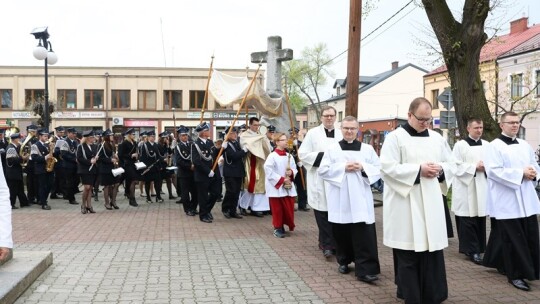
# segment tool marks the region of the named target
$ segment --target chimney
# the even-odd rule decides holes
[[[523,17],[521,18],[510,22],[511,29],[510,30],[510,35],[517,34],[522,32],[528,29],[528,17]]]
[[[395,61],[391,63],[392,70],[394,70],[398,68],[399,64],[399,62],[397,61]]]

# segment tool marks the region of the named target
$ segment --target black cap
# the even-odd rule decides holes
[[[229,132],[231,128],[231,126],[229,126],[229,128],[228,126],[224,132],[225,134],[229,133]],[[232,127],[232,131],[230,132],[237,132],[237,128],[236,127]]]
[[[106,130],[102,133],[103,138],[104,137],[113,135],[112,131],[110,129],[108,129]]]
[[[168,131],[164,131],[160,133],[159,136],[159,137],[166,138],[170,135],[169,134]]]
[[[21,138],[21,137],[20,133],[14,133],[10,135],[10,138],[13,139]]]
[[[26,127],[27,132],[28,131],[32,131],[30,130],[34,131],[37,131],[38,127],[36,125],[32,124]]]
[[[196,132],[200,132],[205,130],[209,130],[210,129],[210,125],[206,122],[202,122],[201,124],[197,125],[195,130]]]
[[[176,131],[177,133],[182,134],[189,134],[190,129],[189,128],[184,126],[185,125],[180,125]]]
[[[66,129],[62,126],[59,126],[54,129],[58,132],[64,132],[65,130]]]
[[[43,128],[38,130],[38,135],[49,135],[49,133],[48,129]]]
[[[66,129],[68,133],[77,133],[76,129],[74,128],[68,128]]]
[[[0,129],[0,134],[5,134],[6,130],[4,129]]]
[[[129,129],[124,132],[124,135],[132,134],[136,131],[132,128]]]
[[[82,134],[83,137],[87,137],[94,136],[94,131],[92,130],[87,130],[89,131],[84,131]]]
[[[94,135],[97,136],[102,136],[103,130],[94,130]]]
[[[270,125],[267,127],[267,131],[270,132],[274,132],[276,131],[276,127],[274,125]]]
[[[246,130],[247,128],[246,124],[241,124],[243,125],[239,126],[239,130]]]
[[[155,136],[156,134],[154,130],[146,132],[146,135],[149,136]]]
[[[298,134],[299,130],[298,128],[294,127],[294,132],[296,134]],[[291,135],[293,133],[292,130],[293,130],[291,127],[288,131]]]

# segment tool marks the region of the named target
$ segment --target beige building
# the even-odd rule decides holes
[[[55,105],[55,110],[52,114],[51,129],[58,126],[75,127],[78,131],[111,128],[115,133],[119,134],[129,128],[133,128],[138,132],[152,130],[161,131],[174,129],[173,108],[176,119],[176,126],[183,125],[193,127],[198,124],[201,116],[208,74],[208,68],[153,68],[89,67],[63,67],[49,66],[48,70],[49,76],[48,87],[50,103]],[[36,122],[38,117],[34,116],[30,108],[34,101],[43,100],[44,90],[44,67],[1,66],[0,71],[0,96],[2,96],[0,112],[0,127],[18,126],[24,134],[27,126]],[[203,120],[210,122],[213,136],[230,125],[235,117],[236,109],[222,107],[209,96]],[[223,69],[224,73],[235,76],[246,76],[246,69]],[[255,109],[250,109],[248,116],[259,116]],[[241,121],[245,121],[245,111],[241,110]],[[249,70],[248,74],[252,76],[256,70]],[[263,76],[256,80],[264,84]]]

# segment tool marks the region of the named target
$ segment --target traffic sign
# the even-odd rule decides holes
[[[455,111],[440,111],[440,129],[451,129],[456,127],[456,118]]]
[[[443,93],[438,96],[437,99],[443,106],[445,109],[450,110],[453,108],[453,100],[451,91],[451,87],[447,87],[443,92]]]

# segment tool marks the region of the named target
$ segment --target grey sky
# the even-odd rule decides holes
[[[293,49],[296,57],[300,57],[302,49],[323,42],[327,44],[330,55],[334,57],[347,49],[348,35],[349,0],[182,0],[172,1],[156,0],[152,1],[130,0],[89,1],[57,0],[26,0],[22,1],[3,1],[0,22],[3,35],[0,61],[0,65],[13,65],[36,66],[42,64],[32,57],[32,51],[37,42],[29,33],[35,27],[48,25],[52,45],[59,58],[58,66],[105,66],[164,67],[190,67],[205,68],[209,66],[211,54],[215,55],[214,68],[256,68],[249,62],[250,52],[266,50],[266,36],[277,35],[283,37],[283,47]],[[425,51],[413,41],[415,36],[424,37],[421,28],[429,25],[423,8],[411,5],[362,43],[360,75],[373,75],[390,69],[390,63],[396,60],[403,64],[411,62],[429,70],[435,68],[422,58]],[[493,19],[502,20],[502,33],[507,33],[509,29],[508,21],[528,14],[530,24],[540,22],[540,0],[508,0],[506,5],[493,15]],[[380,0],[375,10],[362,23],[362,36],[366,35],[406,4],[410,0]],[[332,68],[336,78],[345,78],[347,57],[345,53],[338,58]],[[326,97],[330,94],[334,79],[330,79],[324,89]],[[463,0],[450,0],[453,6],[459,9]]]

